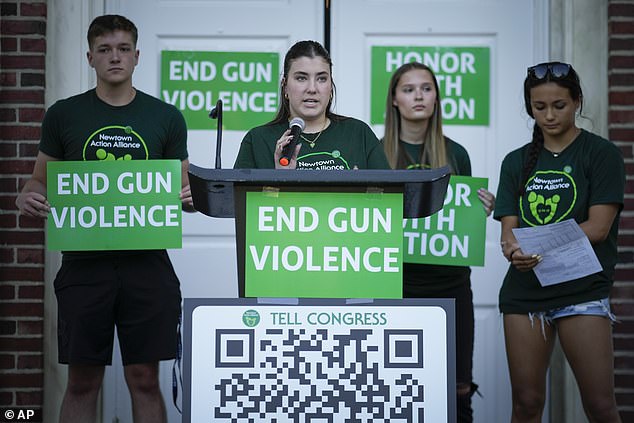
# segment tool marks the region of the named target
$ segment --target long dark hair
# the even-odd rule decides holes
[[[577,73],[571,65],[559,62],[544,63],[528,68],[527,76],[524,82],[524,94],[525,108],[528,115],[534,119],[531,104],[531,89],[548,82],[552,82],[568,90],[571,97],[574,101],[579,103],[579,112],[583,107],[583,95],[579,77]],[[518,192],[521,197],[525,192],[525,187],[531,172],[535,167],[539,155],[544,146],[544,136],[541,128],[534,122],[532,138],[525,160],[519,187]],[[542,67],[547,70],[543,75],[536,73],[535,69]],[[552,70],[554,66],[558,66],[563,67],[564,71],[560,73]]]
[[[423,165],[427,164],[433,167],[440,167],[448,164],[446,142],[443,134],[441,100],[439,86],[435,75],[431,68],[419,62],[411,62],[402,65],[394,72],[390,80],[386,101],[384,143],[384,148],[387,159],[393,169],[400,169],[405,168],[410,164],[406,152],[399,146],[401,118],[400,110],[393,104],[397,85],[404,74],[412,70],[425,70],[431,74],[436,92],[436,99],[433,112],[423,140],[420,157],[413,158]]]
[[[340,120],[346,117],[332,113],[331,109],[336,89],[332,75],[332,61],[328,52],[319,42],[310,40],[304,40],[296,43],[289,49],[285,56],[282,78],[280,82],[280,100],[276,117],[268,124],[287,123],[290,117],[290,108],[289,101],[284,95],[284,90],[288,77],[289,72],[293,61],[302,57],[314,58],[319,57],[323,58],[328,63],[332,84],[332,95],[326,108],[326,117],[332,120]]]

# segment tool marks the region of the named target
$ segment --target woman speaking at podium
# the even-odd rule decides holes
[[[285,56],[283,74],[280,86],[280,105],[276,116],[271,122],[248,131],[241,144],[234,168],[244,168],[322,170],[372,169],[390,169],[384,153],[383,147],[369,126],[362,121],[333,113],[331,109],[335,87],[332,77],[332,62],[326,49],[316,41],[307,40],[298,42],[291,47]]]

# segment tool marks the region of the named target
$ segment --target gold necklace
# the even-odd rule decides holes
[[[303,140],[307,141],[310,147],[313,148],[314,148],[315,144],[322,133],[326,127],[327,123],[328,123],[328,119],[326,117],[324,124],[322,128],[314,139],[310,140],[303,135],[301,133],[300,136]]]

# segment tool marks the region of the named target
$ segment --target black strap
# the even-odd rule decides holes
[[[172,371],[172,393],[174,406],[182,416],[182,410],[177,403],[179,387],[179,382],[182,390],[183,383],[182,378],[182,364],[181,360],[182,356],[182,345],[181,332],[182,312],[179,316],[179,322],[177,328],[177,355],[174,361]]]

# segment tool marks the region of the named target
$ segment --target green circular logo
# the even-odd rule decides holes
[[[332,157],[335,158],[339,158],[341,156],[341,152],[339,150],[336,150],[332,151]]]
[[[255,310],[250,309],[250,310],[245,311],[243,314],[242,320],[244,324],[248,327],[253,327],[257,326],[260,320],[260,316],[258,312]]]
[[[147,160],[149,157],[147,146],[141,136],[130,126],[124,126],[113,125],[100,128],[91,134],[85,142],[83,149],[83,160],[100,160],[104,161],[115,160]]]

